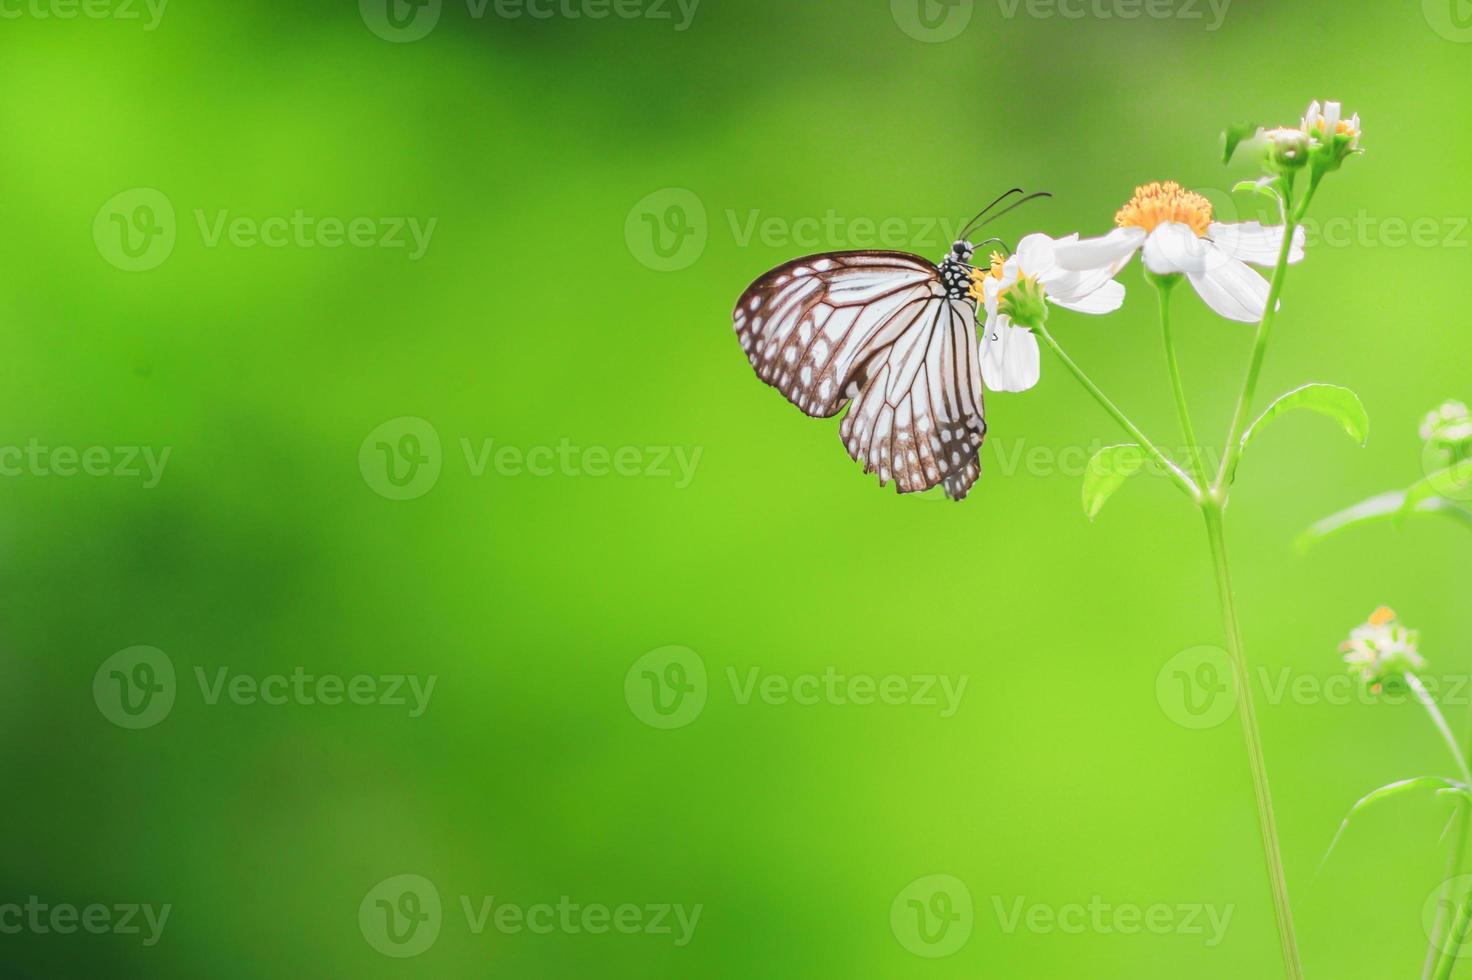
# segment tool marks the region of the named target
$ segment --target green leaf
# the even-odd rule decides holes
[[[1298,535],[1293,545],[1300,552],[1305,552],[1314,545],[1349,528],[1389,521],[1400,516],[1406,496],[1405,491],[1392,491],[1365,500],[1320,520]],[[1472,511],[1457,503],[1443,498],[1433,497],[1419,501],[1413,512],[1419,514],[1437,514],[1459,521],[1472,529]]]
[[[1339,422],[1349,436],[1363,446],[1367,440],[1369,424],[1368,416],[1358,396],[1348,388],[1328,384],[1312,383],[1304,385],[1281,396],[1269,406],[1242,436],[1238,454],[1245,450],[1252,437],[1267,423],[1281,415],[1296,409],[1311,410],[1332,418]]]
[[[1090,521],[1094,520],[1112,494],[1130,477],[1141,469],[1145,461],[1145,454],[1138,444],[1132,443],[1103,447],[1088,462],[1083,480],[1082,497],[1084,510]]]
[[[1229,163],[1235,151],[1241,142],[1255,135],[1260,127],[1254,123],[1235,123],[1227,127],[1223,134],[1224,140],[1224,146],[1223,163]]]
[[[1261,194],[1281,203],[1281,199],[1276,184],[1276,178],[1266,176],[1255,180],[1243,180],[1234,185],[1232,189],[1234,193],[1250,191]]]
[[[1429,475],[1409,488],[1405,494],[1405,498],[1397,515],[1397,519],[1419,508],[1422,503],[1433,498],[1443,498],[1450,493],[1456,493],[1472,489],[1472,459],[1459,462]]]
[[[1472,793],[1466,785],[1439,777],[1426,776],[1395,781],[1371,791],[1354,804],[1343,819],[1320,863],[1319,870],[1323,869],[1347,829],[1352,818],[1366,808],[1378,802],[1421,789],[1435,789],[1439,795],[1448,790],[1472,800]]]

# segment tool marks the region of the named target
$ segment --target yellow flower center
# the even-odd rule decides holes
[[[1335,127],[1335,134],[1357,138],[1360,132],[1351,125],[1350,121],[1341,119],[1337,123]],[[1310,126],[1312,130],[1322,136],[1325,128],[1325,118],[1321,115],[1311,121]]]
[[[1006,258],[999,252],[993,251],[989,258],[989,268],[972,268],[970,273],[972,282],[968,295],[979,303],[984,302],[984,281],[989,277],[999,280],[1003,279],[1003,270]]]
[[[1369,619],[1369,624],[1378,627],[1383,626],[1392,621],[1396,618],[1393,610],[1386,606],[1379,606],[1371,615]]]
[[[1186,190],[1175,181],[1154,182],[1137,188],[1134,197],[1116,213],[1115,221],[1118,227],[1137,227],[1149,232],[1165,221],[1189,225],[1198,236],[1204,236],[1212,219],[1211,203],[1202,195]]]

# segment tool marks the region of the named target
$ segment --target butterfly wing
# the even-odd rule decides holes
[[[968,302],[941,297],[927,304],[919,320],[894,342],[879,350],[865,363],[859,392],[839,431],[852,458],[865,462],[865,472],[878,472],[882,486],[893,476],[900,493],[928,490],[941,483],[951,499],[963,500],[980,474],[979,451],[986,433],[974,309]]]
[[[881,486],[893,478],[900,492],[916,492],[944,483],[948,496],[962,499],[979,474],[978,451],[985,433],[973,301],[948,298],[936,265],[902,251],[832,252],[791,261],[762,276],[743,293],[732,315],[736,333],[757,375],[812,417],[830,417],[855,400],[839,431],[849,455],[880,476]]]

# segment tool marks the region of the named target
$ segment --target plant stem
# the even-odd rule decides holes
[[[1441,961],[1443,933],[1445,922],[1445,905],[1451,894],[1451,882],[1459,874],[1464,862],[1469,832],[1472,828],[1472,805],[1464,798],[1459,798],[1453,849],[1448,857],[1436,917],[1429,939],[1427,955],[1423,965],[1422,979],[1427,980]],[[1472,783],[1465,760],[1465,756],[1458,746],[1444,717],[1418,677],[1407,671],[1407,682],[1432,719],[1433,724],[1446,742],[1465,783]],[[1469,707],[1469,744],[1472,744],[1472,706]]]
[[[1276,823],[1254,704],[1251,681],[1242,644],[1226,550],[1222,507],[1216,501],[1206,500],[1201,506],[1207,527],[1229,653],[1232,660],[1238,696],[1238,706],[1252,774],[1264,850],[1267,863],[1286,977],[1290,980],[1301,980],[1303,976],[1276,827]]]
[[[1200,493],[1196,484],[1153,443],[1103,392],[1063,350],[1043,324],[1034,327],[1035,331],[1084,387],[1099,403],[1186,494],[1194,500],[1200,500]]]
[[[1247,425],[1247,417],[1250,412],[1282,290],[1295,233],[1317,186],[1316,180],[1295,209],[1290,199],[1284,201],[1283,239],[1270,281],[1268,296],[1262,317],[1257,328],[1253,351],[1243,388],[1234,411],[1219,469],[1212,490],[1221,495],[1232,479],[1240,454],[1240,442]]]
[[[1208,478],[1190,416],[1176,354],[1170,322],[1170,295],[1180,276],[1169,277],[1146,274],[1157,289],[1159,313],[1167,362],[1178,413],[1189,456],[1192,475],[1198,486],[1206,486]]]
[[[1472,894],[1466,894],[1457,907],[1457,912],[1450,931],[1447,936],[1434,976],[1434,980],[1447,980],[1458,958],[1458,952],[1466,937],[1469,925],[1472,921]]]
[[[1189,444],[1195,480],[1169,461],[1070,359],[1042,325],[1035,330],[1079,381],[1164,470],[1199,505],[1206,523],[1226,638],[1238,694],[1238,704],[1254,789],[1286,980],[1302,980],[1303,975],[1250,679],[1242,640],[1226,550],[1224,513],[1241,446],[1291,256],[1294,237],[1319,181],[1317,174],[1295,208],[1289,183],[1282,186],[1283,238],[1269,284],[1268,293],[1242,391],[1237,402],[1215,480],[1208,485],[1205,467],[1192,427],[1169,328],[1168,284],[1160,290],[1160,313],[1172,383],[1184,434]],[[1466,933],[1472,912],[1464,902],[1453,931],[1459,935]],[[1445,961],[1444,956],[1436,980],[1444,980]]]
[[[1445,742],[1452,756],[1463,782],[1472,784],[1472,776],[1462,752],[1450,727],[1441,711],[1419,677],[1407,670],[1404,674],[1407,683],[1417,700],[1426,710],[1434,726]]]
[[[1465,799],[1459,799],[1453,850],[1448,858],[1436,916],[1429,942],[1426,960],[1423,965],[1423,980],[1430,977],[1434,967],[1439,965],[1443,935],[1442,930],[1445,923],[1445,904],[1451,893],[1451,882],[1459,872],[1464,860],[1472,808]]]

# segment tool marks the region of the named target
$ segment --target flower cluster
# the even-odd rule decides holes
[[[1425,662],[1418,652],[1418,633],[1399,624],[1393,610],[1382,605],[1374,611],[1366,622],[1354,628],[1340,648],[1348,671],[1366,684],[1376,694],[1387,688],[1394,690],[1403,686],[1406,674],[1424,670]]]
[[[1361,132],[1359,117],[1356,113],[1347,119],[1343,117],[1341,103],[1330,101],[1323,103],[1313,101],[1296,127],[1280,127],[1258,131],[1257,139],[1264,151],[1265,165],[1270,173],[1289,177],[1309,164],[1315,177],[1339,168],[1350,155],[1361,152],[1359,144]]]
[[[1040,234],[1027,235],[1010,258],[993,252],[989,265],[974,268],[971,294],[986,311],[981,341],[983,382],[993,391],[1014,392],[1031,389],[1039,380],[1040,352],[1033,330],[1044,327],[1049,303],[1081,312],[1100,314],[1116,311],[1123,303],[1124,287],[1114,280],[1137,252],[1149,277],[1164,285],[1185,278],[1210,309],[1227,319],[1255,324],[1264,316],[1270,290],[1269,282],[1251,266],[1274,267],[1284,249],[1284,226],[1265,226],[1257,221],[1231,223],[1215,221],[1211,201],[1172,180],[1141,185],[1115,215],[1115,229],[1100,237],[1082,238],[1077,233],[1056,239]],[[1313,102],[1297,126],[1258,131],[1270,149],[1267,164],[1270,175],[1312,164],[1317,175],[1337,168],[1350,154],[1359,152],[1360,124],[1358,114],[1343,119],[1340,102]],[[1287,261],[1294,264],[1304,258],[1305,230],[1300,224],[1287,248]]]

